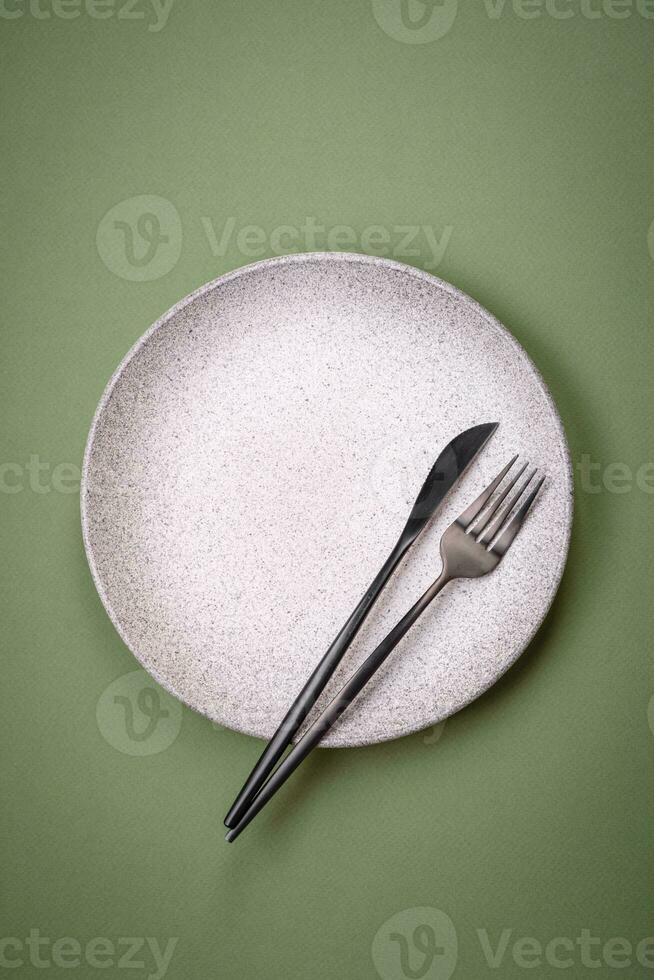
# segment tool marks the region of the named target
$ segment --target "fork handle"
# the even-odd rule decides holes
[[[272,774],[236,824],[227,834],[225,839],[230,842],[236,839],[245,828],[319,742],[358,695],[400,641],[435,597],[453,577],[444,568],[439,577],[403,617],[353,674],[340,691]]]
[[[409,534],[406,527],[384,564],[333,642],[312,673],[255,765],[224,820],[225,826],[235,827],[291,742],[353,640],[389,578],[416,537],[415,533]]]

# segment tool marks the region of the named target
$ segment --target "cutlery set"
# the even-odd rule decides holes
[[[418,495],[397,543],[351,615],[307,681],[257,762],[225,818],[228,842],[236,839],[352,703],[412,626],[446,585],[456,579],[481,577],[496,569],[513,543],[544,481],[535,470],[526,476],[527,464],[511,473],[518,457],[514,456],[486,488],[443,533],[440,543],[442,566],[440,575],[359,667],[286,756],[286,751],[359,631],[390,577],[435,513],[446,496],[498,426],[496,422],[473,427],[456,436],[440,454]]]

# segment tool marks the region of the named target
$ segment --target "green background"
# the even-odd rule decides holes
[[[448,913],[459,937],[455,978],[654,976],[632,956],[632,967],[618,970],[595,945],[599,967],[584,966],[577,945],[572,968],[520,966],[510,949],[519,937],[624,937],[634,944],[654,933],[651,886],[654,742],[647,709],[653,693],[651,563],[652,461],[652,308],[654,296],[653,170],[654,22],[630,7],[630,17],[586,16],[573,1],[570,19],[519,16],[509,5],[494,19],[482,4],[462,0],[448,34],[427,44],[404,43],[381,28],[369,0],[175,1],[163,30],[148,30],[155,17],[141,0],[142,19],[59,16],[41,17],[6,0],[21,16],[0,18],[4,133],[2,382],[3,810],[3,937],[25,940],[32,928],[49,938],[179,938],[166,976],[172,979],[377,978],[371,947],[379,928],[399,911],[431,907]],[[302,224],[309,215],[325,226],[384,227],[423,225],[453,231],[436,273],[470,293],[504,322],[535,360],[554,394],[568,434],[577,483],[574,533],[564,582],[548,619],[521,662],[488,694],[446,723],[442,731],[367,748],[320,752],[234,846],[222,843],[222,816],[261,747],[259,741],[221,729],[184,709],[179,734],[164,751],[137,757],[110,745],[96,719],[97,704],[108,684],[138,667],[115,633],[93,588],[81,542],[76,479],[90,422],[106,382],[127,349],[166,308],[206,281],[253,259],[231,241],[224,255],[212,255],[205,224],[275,227]],[[155,280],[134,282],[109,268],[96,248],[97,227],[110,207],[140,195],[158,196],[175,205],[183,231],[179,261]],[[446,980],[445,959],[421,953],[411,927],[412,975]],[[513,930],[502,965],[493,970],[482,954],[478,929],[496,945],[503,930]],[[100,971],[83,962],[76,968],[51,965],[45,976],[112,976],[124,973],[117,963]],[[387,944],[384,980],[405,978],[394,939]],[[44,976],[24,949],[22,969],[0,968],[8,976]],[[139,953],[145,964],[126,975],[148,977],[152,958]],[[425,248],[406,260],[425,268],[431,258]],[[590,483],[577,469],[584,457],[594,465]]]

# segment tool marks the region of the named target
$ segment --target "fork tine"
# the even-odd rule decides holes
[[[479,535],[477,539],[479,541],[481,537],[487,539],[485,546],[488,547],[490,543],[498,534],[507,521],[511,513],[515,508],[533,478],[535,477],[537,470],[533,469],[520,486],[510,497],[499,510],[499,514],[495,516],[491,524],[486,523],[483,535]]]
[[[537,474],[537,469],[533,469],[521,485],[502,508],[499,514],[493,522],[492,526],[488,530],[486,548],[490,547],[490,543],[495,539],[508,523],[512,513],[514,512],[528,487]]]
[[[521,505],[513,517],[489,550],[497,554],[500,558],[504,556],[513,542],[519,531],[524,521],[527,514],[531,507],[543,484],[545,477],[541,477]],[[527,485],[518,492],[518,498]],[[532,475],[526,483],[530,482],[534,474]]]
[[[527,468],[528,463],[525,463],[500,493],[498,497],[484,514],[479,525],[475,526],[472,532],[476,537],[477,542],[481,543],[486,534],[489,525],[492,519],[511,490]]]
[[[477,517],[495,490],[516,460],[519,456],[515,455],[485,490],[476,499],[457,519],[457,523],[467,530],[470,525]]]

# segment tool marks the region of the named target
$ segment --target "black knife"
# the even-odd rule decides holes
[[[263,752],[224,820],[225,825],[231,829],[237,824],[265,782],[300,727],[358,632],[379,595],[400,561],[425,527],[449,491],[497,427],[498,423],[488,423],[473,427],[456,436],[444,449],[433,466],[418,495],[402,533],[384,564],[334,641],[318,664]]]

